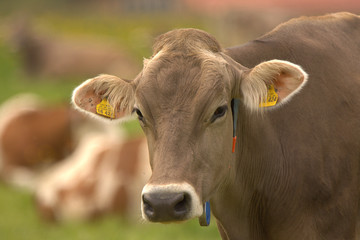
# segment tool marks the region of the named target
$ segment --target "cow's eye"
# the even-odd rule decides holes
[[[215,121],[217,119],[225,115],[225,114],[228,109],[227,105],[223,105],[225,106],[221,106],[216,109],[212,117],[211,118],[211,123]]]
[[[145,120],[144,119],[142,112],[137,108],[134,108],[133,111],[134,112],[136,113],[139,120],[141,121]]]

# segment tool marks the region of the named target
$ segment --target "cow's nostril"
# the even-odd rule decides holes
[[[177,199],[179,200],[174,207],[175,215],[179,216],[184,215],[188,212],[189,208],[189,200],[190,196],[187,194],[183,194],[181,198]]]
[[[143,207],[145,212],[147,216],[152,217],[154,217],[155,212],[153,207],[152,206],[150,201],[149,198],[148,199],[145,193],[143,196]]]

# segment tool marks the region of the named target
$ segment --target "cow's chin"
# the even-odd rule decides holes
[[[143,189],[141,203],[142,217],[146,220],[152,222],[170,223],[177,222],[182,222],[193,218],[200,217],[203,213],[203,207],[199,196],[191,185],[187,183],[173,183],[171,184],[165,184],[161,185],[147,184]]]

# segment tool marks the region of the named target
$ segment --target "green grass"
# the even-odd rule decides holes
[[[143,58],[151,56],[151,46],[155,37],[170,30],[178,28],[198,28],[208,30],[203,17],[185,14],[174,14],[138,15],[129,15],[119,16],[98,14],[96,15],[67,15],[65,19],[63,15],[51,14],[40,15],[36,19],[45,29],[52,29],[52,34],[65,34],[74,37],[93,37],[110,38],[117,42],[142,62]]]
[[[80,240],[123,240],[145,240],[149,239],[164,240],[178,240],[182,239],[211,240],[220,238],[216,228],[215,223],[213,223],[208,227],[200,227],[196,219],[182,224],[158,224],[130,223],[115,216],[111,216],[90,222],[76,222],[64,224],[57,224],[44,222],[38,217],[31,194],[25,193],[4,185],[0,185],[0,239],[13,240],[61,240],[65,239]]]
[[[90,222],[77,222],[62,224],[50,224],[41,220],[36,211],[32,195],[12,188],[0,183],[0,240],[55,240],[59,239],[84,240],[110,240],[114,239],[137,240],[154,239],[158,240],[197,239],[211,240],[220,238],[214,222],[208,227],[200,227],[197,219],[181,224],[158,224],[130,223],[117,216],[109,216],[102,219]],[[201,18],[187,16],[183,17],[165,16],[127,16],[121,17],[115,16],[63,15],[54,13],[38,14],[33,23],[51,31],[55,34],[73,37],[82,36],[97,36],[101,38],[111,38],[120,43],[141,61],[143,56],[148,57],[150,53],[150,47],[153,37],[172,28],[183,27],[197,27],[204,28]],[[17,93],[29,92],[37,94],[49,103],[69,102],[72,91],[82,80],[73,78],[48,80],[37,78],[30,78],[23,73],[19,58],[0,37],[0,103]],[[138,122],[134,121],[125,124],[126,129],[133,135],[141,133]]]

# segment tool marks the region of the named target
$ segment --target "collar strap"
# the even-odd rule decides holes
[[[232,153],[236,152],[235,151],[236,141],[236,131],[238,115],[238,109],[240,101],[239,99],[233,99],[231,104],[232,108],[233,122],[233,138]]]
[[[233,143],[232,150],[233,154],[235,152],[236,138],[236,131],[238,115],[238,109],[240,101],[239,99],[233,99],[231,103],[233,119]],[[204,204],[203,208],[203,212],[202,216],[199,217],[199,222],[201,226],[208,226],[210,223],[211,212],[210,207],[210,202],[208,201],[207,200]]]

